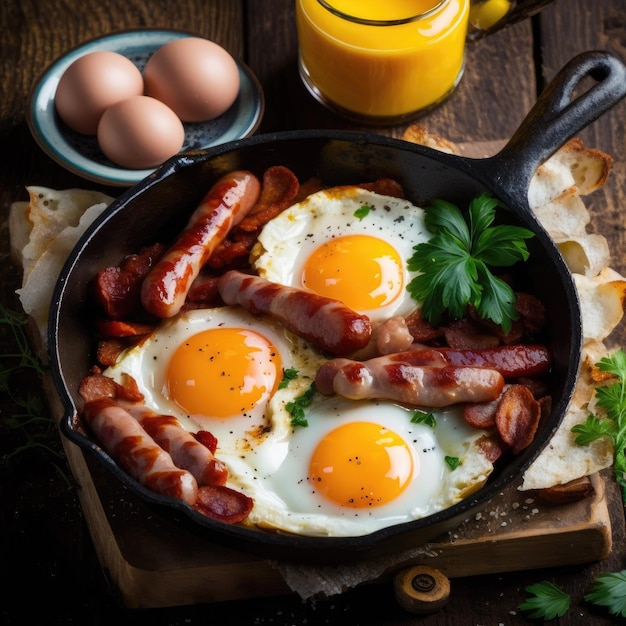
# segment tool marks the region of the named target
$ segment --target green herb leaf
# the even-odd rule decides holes
[[[444,459],[446,463],[447,463],[451,470],[454,470],[461,465],[461,459],[457,457],[445,456]]]
[[[535,235],[529,230],[518,226],[500,225],[492,226],[500,202],[485,192],[470,203],[467,222],[457,206],[442,200],[435,200],[425,214],[425,224],[432,236],[430,240],[414,247],[414,253],[407,263],[409,271],[420,273],[406,286],[413,298],[422,304],[422,313],[429,322],[437,324],[446,311],[453,317],[462,317],[470,304],[474,306],[479,316],[497,323],[506,333],[510,330],[512,321],[519,317],[515,304],[515,293],[505,282],[493,275],[490,267],[508,267],[519,261],[527,261],[529,254],[525,241]]]
[[[534,595],[518,606],[520,610],[530,612],[530,618],[549,620],[563,616],[568,610],[570,606],[570,599],[568,595],[557,586],[547,581],[543,581],[529,586],[524,589],[528,592]]]
[[[363,205],[358,209],[354,212],[354,216],[361,220],[366,217],[369,213],[371,211],[372,207],[368,205]]]
[[[595,389],[598,407],[604,411],[605,415],[589,415],[584,423],[573,426],[571,431],[577,434],[575,442],[580,445],[586,445],[602,437],[609,437],[613,443],[614,451],[614,459],[613,470],[615,478],[622,491],[622,498],[626,503],[626,352],[621,348],[612,355],[602,358],[596,365],[602,371],[610,374],[615,377],[605,384]]]
[[[289,368],[284,370],[283,377],[278,386],[278,389],[286,388],[289,384],[289,382],[297,378],[298,374],[298,370],[294,368]]]
[[[420,424],[418,423],[424,424],[432,428],[436,428],[436,419],[433,413],[429,412],[415,411],[412,416],[410,422]]]
[[[291,426],[307,427],[309,425],[305,415],[305,408],[308,408],[311,404],[316,391],[317,390],[314,381],[305,392],[284,406],[291,416]]]
[[[626,569],[616,573],[608,573],[598,576],[595,580],[591,590],[584,599],[597,605],[607,607],[610,614],[626,618]]]

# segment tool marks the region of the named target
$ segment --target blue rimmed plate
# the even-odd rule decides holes
[[[130,170],[115,165],[100,151],[96,138],[79,134],[67,127],[57,114],[54,103],[55,93],[62,74],[77,58],[91,52],[106,50],[117,52],[127,57],[141,70],[154,52],[160,47],[176,39],[197,35],[178,31],[146,29],[120,32],[89,41],[75,48],[52,63],[44,72],[32,89],[27,116],[27,121],[34,138],[43,151],[63,167],[86,179],[108,185],[127,187],[136,184],[154,170]],[[252,135],[260,124],[264,110],[264,96],[257,79],[247,66],[237,61],[241,85],[239,95],[228,111],[213,120],[199,123],[185,123],[185,138],[182,151],[203,149]]]

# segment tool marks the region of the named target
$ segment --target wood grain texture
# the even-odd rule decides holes
[[[136,626],[198,626],[207,624],[328,624],[456,626],[460,623],[517,625],[529,623],[516,607],[526,597],[525,586],[547,578],[571,594],[573,609],[558,623],[603,626],[615,622],[607,613],[584,602],[584,595],[599,572],[623,570],[626,554],[623,508],[618,498],[608,502],[613,526],[613,551],[598,563],[454,578],[450,603],[438,614],[417,619],[398,608],[388,584],[358,588],[311,607],[290,595],[192,605],[169,610],[129,612],[122,608],[108,572],[101,569],[74,491],[68,489],[47,455],[35,452],[21,460],[0,465],[0,525],[3,529],[0,551],[0,575],[9,582],[0,612],[0,622],[21,625],[30,606],[45,606],[50,623],[96,625],[131,621]],[[262,83],[267,103],[262,132],[303,128],[357,128],[314,102],[298,79],[294,0],[1,0],[0,9],[0,302],[15,309],[19,273],[10,261],[6,220],[10,202],[26,199],[25,185],[34,184],[60,188],[76,186],[99,187],[72,175],[43,154],[32,139],[25,118],[28,94],[38,75],[57,56],[88,39],[119,30],[144,27],[181,29],[213,39],[250,65]],[[468,46],[465,73],[453,97],[420,120],[432,131],[464,144],[480,142],[491,148],[512,134],[535,101],[539,89],[574,55],[587,49],[608,49],[626,61],[626,6],[623,0],[556,0],[538,16]],[[624,207],[626,203],[626,105],[622,103],[581,133],[586,144],[610,153],[614,159],[613,170],[605,187],[588,198],[593,215],[592,228],[609,238],[615,268],[626,274]],[[122,488],[102,493],[102,514],[118,521],[137,515],[138,505]],[[0,420],[0,455],[22,440],[5,430]],[[137,533],[117,534],[127,555],[137,538]],[[35,589],[37,602],[20,604],[18,590]],[[0,418],[18,411],[5,397],[0,399]],[[404,127],[367,129],[399,137]],[[159,555],[146,551],[142,568],[158,563]],[[0,329],[0,350],[12,344],[6,332]],[[52,433],[48,444],[62,453],[58,434]],[[178,548],[163,548],[173,563]],[[194,556],[192,539],[185,546],[186,556]],[[624,344],[623,325],[614,342]],[[228,575],[223,569],[215,577]]]

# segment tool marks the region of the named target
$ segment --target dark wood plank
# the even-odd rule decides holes
[[[560,67],[576,55],[585,51],[598,49],[607,50],[623,60],[626,59],[626,7],[623,0],[604,0],[600,2],[588,2],[584,0],[569,0],[565,2],[556,2],[541,13],[540,27],[543,80],[550,80]],[[623,208],[626,204],[626,101],[623,101],[579,134],[587,145],[611,154],[614,160],[612,172],[606,185],[585,200],[593,217],[589,229],[607,236],[612,254],[612,265],[621,275],[626,275],[626,224]],[[611,337],[614,345],[626,345],[626,333],[623,326]]]

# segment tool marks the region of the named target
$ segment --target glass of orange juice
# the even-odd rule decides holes
[[[453,92],[463,73],[470,0],[296,0],[296,20],[299,44],[299,72],[306,87],[317,100],[344,116],[360,122],[376,124],[397,124],[410,119],[438,104]]]

